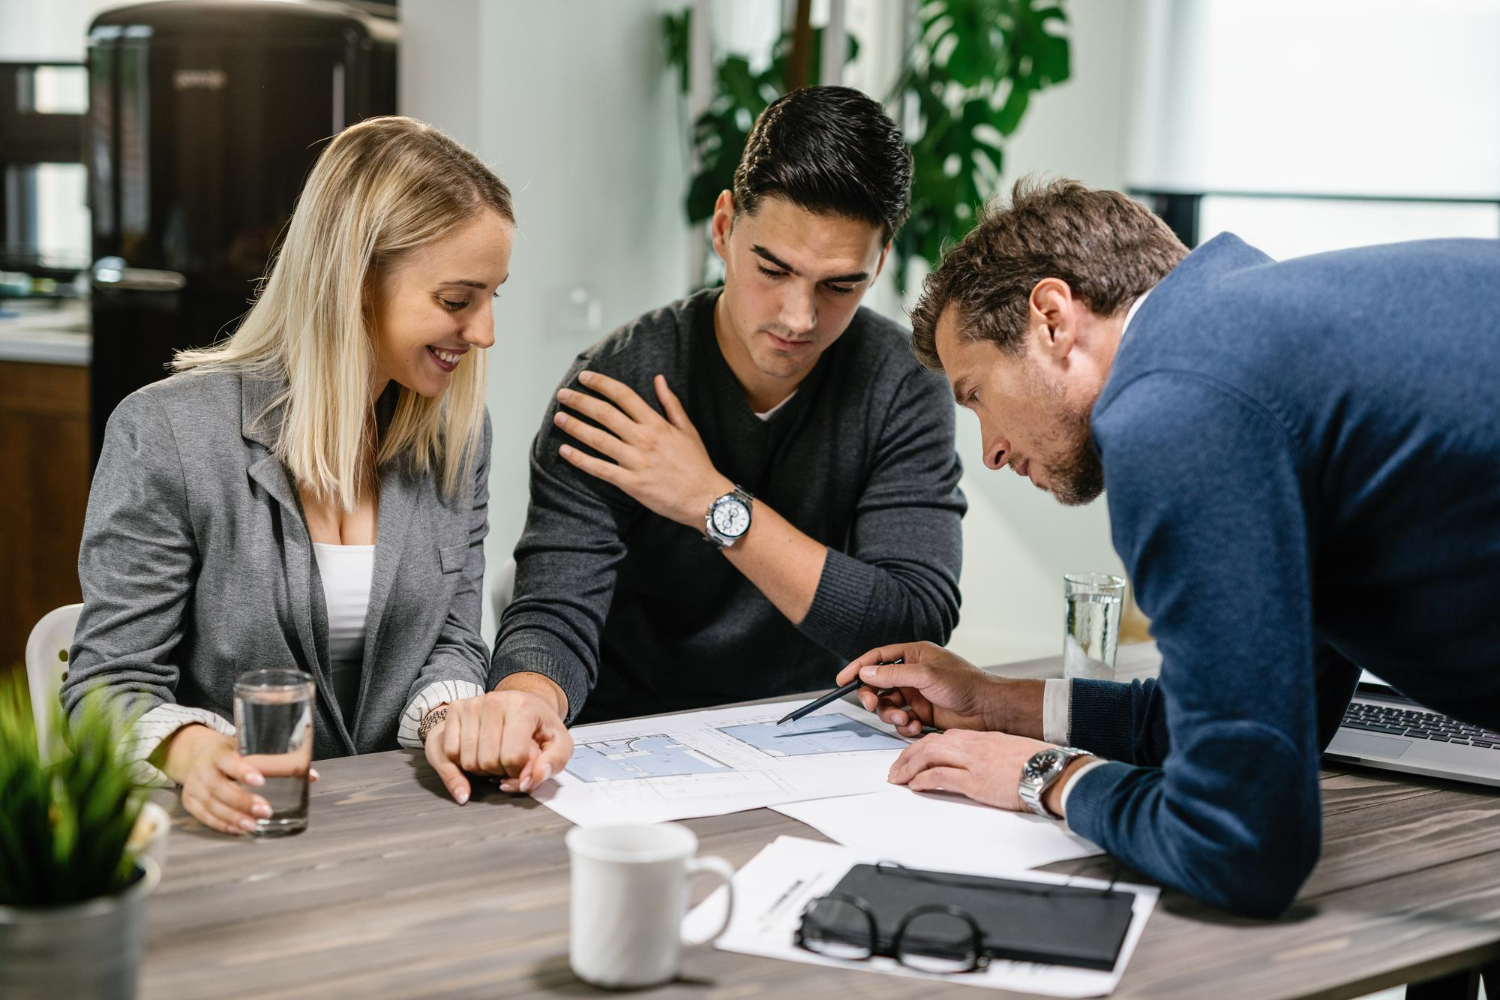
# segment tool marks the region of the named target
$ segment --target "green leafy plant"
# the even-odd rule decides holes
[[[1066,22],[1060,0],[928,0],[918,6],[920,29],[904,61],[905,70],[895,89],[897,97],[915,104],[914,119],[905,128],[914,156],[912,216],[895,239],[896,281],[904,294],[908,261],[917,256],[936,266],[944,247],[962,237],[976,222],[975,209],[994,194],[1003,166],[1002,140],[1016,131],[1035,93],[1070,77],[1070,52],[1067,37],[1050,32],[1049,25]]]
[[[742,54],[727,54],[715,68],[715,88],[707,109],[691,124],[689,140],[699,166],[691,181],[683,204],[690,225],[710,219],[719,193],[732,187],[733,175],[755,119],[773,101],[785,93],[794,58],[796,26],[785,28],[773,46],[770,62],[759,72],[752,70],[750,59]],[[689,8],[679,14],[662,16],[669,64],[677,68],[681,93],[686,94],[689,88],[688,62],[692,12]],[[803,59],[809,79],[817,79],[820,73],[823,27],[810,29],[809,50]],[[855,59],[859,50],[858,41],[848,34],[846,60]]]
[[[1003,140],[1015,132],[1036,92],[1065,81],[1070,75],[1069,39],[1057,30],[1067,22],[1062,0],[918,0],[916,23],[898,81],[884,103],[896,109],[914,157],[911,216],[894,242],[895,280],[904,294],[909,262],[918,257],[935,266],[945,246],[960,238],[976,223],[976,208],[993,195],[1003,168]],[[731,187],[733,172],[755,117],[786,90],[789,66],[811,63],[809,78],[816,80],[821,28],[813,30],[810,49],[798,63],[793,53],[798,33],[794,26],[781,33],[766,69],[756,74],[743,54],[726,54],[715,67],[715,87],[709,107],[690,125],[690,140],[698,166],[691,179],[684,207],[690,224],[710,218],[718,192]],[[677,69],[684,94],[688,87],[690,11],[664,17],[668,63]],[[856,58],[858,46],[851,36],[848,59]]]
[[[0,905],[31,907],[60,907],[117,892],[134,879],[135,857],[126,847],[141,805],[126,764],[119,760],[115,751],[130,725],[100,699],[90,699],[72,726],[66,726],[60,710],[54,710],[53,734],[65,733],[72,755],[41,754],[22,677],[14,673],[0,678],[0,856]]]

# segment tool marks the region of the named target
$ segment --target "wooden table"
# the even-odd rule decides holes
[[[143,998],[588,995],[597,992],[576,980],[567,967],[568,860],[562,839],[569,822],[529,799],[485,791],[464,807],[453,804],[420,756],[398,751],[320,762],[309,831],[292,838],[250,841],[213,834],[177,810],[164,879],[148,905],[148,940],[140,990]],[[1208,998],[1350,997],[1500,959],[1500,796],[1463,786],[1361,773],[1323,774],[1325,826],[1322,859],[1292,910],[1276,922],[1238,919],[1172,891],[1165,891],[1115,997]],[[911,997],[910,980],[699,949],[687,954],[683,979],[648,995],[718,998]],[[779,834],[825,839],[796,821],[765,809],[686,822],[700,837],[702,850],[741,865]],[[1120,648],[1119,677],[1149,676],[1159,664],[1153,645]],[[1061,668],[1056,658],[995,668],[1015,676],[1052,676]],[[956,984],[922,987],[923,996],[1015,996]],[[1098,859],[1052,865],[1049,870],[1106,874],[1108,865]]]

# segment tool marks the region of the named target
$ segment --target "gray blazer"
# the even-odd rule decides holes
[[[487,417],[471,480],[454,502],[443,499],[436,476],[393,467],[382,472],[374,566],[359,700],[346,727],[330,676],[326,603],[296,487],[269,447],[279,429],[279,410],[257,422],[283,385],[234,374],[190,372],[151,385],[127,397],[112,414],[91,490],[78,564],[84,600],[62,694],[67,711],[76,713],[83,696],[97,689],[116,691],[141,712],[169,702],[208,709],[230,720],[236,675],[260,667],[296,667],[317,681],[316,758],[395,749],[400,714],[429,683],[458,680],[484,685],[489,657],[480,630],[491,428]]]

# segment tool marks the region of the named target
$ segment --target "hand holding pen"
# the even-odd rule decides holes
[[[831,691],[795,709],[776,722],[777,726],[803,718],[821,708],[859,689],[865,683],[856,676],[855,678]],[[894,693],[891,691],[881,691],[877,693],[883,695]],[[870,705],[866,705],[866,709],[870,709]],[[897,659],[896,663],[902,662]]]
[[[905,736],[918,736],[926,725],[941,729],[1010,730],[1005,723],[1011,712],[1005,686],[1009,681],[984,672],[950,651],[926,641],[876,647],[844,667],[835,678],[840,685],[838,694],[854,690],[862,705]]]

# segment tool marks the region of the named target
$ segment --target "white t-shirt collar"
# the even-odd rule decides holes
[[[1125,335],[1128,330],[1135,315],[1151,293],[1152,289],[1148,289],[1134,300],[1127,313],[1121,332],[1121,340],[1123,340]]]

